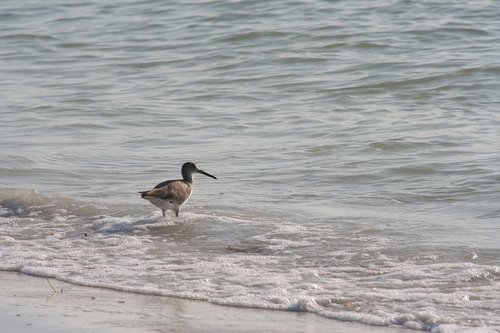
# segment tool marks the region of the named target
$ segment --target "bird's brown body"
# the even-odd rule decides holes
[[[195,164],[191,162],[186,162],[182,167],[182,171],[183,179],[177,180],[169,180],[158,184],[152,189],[145,191],[141,191],[141,197],[147,200],[162,210],[162,215],[165,216],[165,211],[170,210],[174,211],[176,216],[178,216],[181,208],[189,199],[192,193],[194,184],[193,173],[200,173],[215,179],[217,178],[197,168]]]

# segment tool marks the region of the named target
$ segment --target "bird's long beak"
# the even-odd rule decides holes
[[[199,169],[197,170],[199,174],[200,173],[209,177],[214,178],[212,179],[217,179],[216,177],[202,170]]]

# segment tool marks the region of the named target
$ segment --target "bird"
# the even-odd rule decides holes
[[[192,162],[187,162],[182,165],[181,171],[183,179],[173,180],[167,180],[158,184],[152,189],[144,191],[140,191],[141,197],[147,200],[154,205],[162,210],[163,217],[165,217],[166,210],[172,210],[178,218],[181,207],[189,200],[192,193],[194,184],[193,175],[195,173],[199,173],[217,180],[216,177],[200,169]]]

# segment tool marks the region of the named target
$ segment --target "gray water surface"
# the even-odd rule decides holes
[[[442,332],[478,327],[500,329],[499,207],[500,189],[500,77],[500,3],[493,1],[189,1],[150,1],[1,1],[0,12],[0,268],[61,279],[70,282],[134,292],[198,299],[220,304],[271,309],[309,311],[329,318]],[[159,211],[136,194],[164,180],[180,177],[180,165],[190,159],[219,180],[197,176],[194,194],[178,218],[161,219]]]

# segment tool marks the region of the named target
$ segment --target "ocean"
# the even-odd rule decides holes
[[[314,313],[318,316],[373,325],[393,326],[432,332],[492,332],[500,330],[500,24],[500,1],[319,1],[212,0],[188,1],[133,0],[19,1],[0,1],[0,264],[1,269],[127,292],[192,299],[229,306]],[[189,160],[219,179],[196,175],[194,194],[176,219],[170,211],[166,217],[137,193],[165,180],[180,178],[180,167]]]

